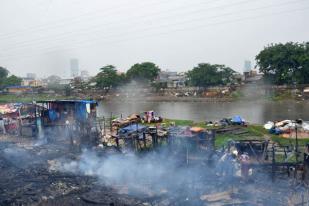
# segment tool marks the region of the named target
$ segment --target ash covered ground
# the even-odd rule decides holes
[[[173,154],[162,151],[157,151],[139,154],[120,154],[113,151],[98,149],[79,150],[71,147],[67,142],[47,142],[18,137],[0,136],[0,205],[295,205],[299,203],[308,201],[308,191],[301,183],[283,174],[278,176],[275,182],[271,181],[269,170],[261,169],[255,169],[252,175],[248,181],[244,181],[237,175],[237,171],[233,171],[234,175],[218,175],[218,165],[216,161],[209,166],[209,162],[201,160],[191,165],[182,165],[181,154]]]

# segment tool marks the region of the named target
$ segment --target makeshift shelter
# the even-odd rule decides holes
[[[48,101],[37,101],[37,105],[41,106],[40,109],[40,113],[42,120],[43,126],[50,126],[63,125],[68,123],[72,124],[73,122],[84,123],[96,117],[96,110],[97,102],[90,100],[52,100]]]
[[[73,143],[73,137],[80,137],[80,141],[83,142],[85,139],[85,143],[93,141],[88,138],[95,138],[99,133],[96,123],[96,110],[97,102],[92,100],[51,100],[47,101],[38,101],[37,104],[38,113],[40,114],[41,124],[44,136],[48,138],[60,137],[70,137],[72,145]],[[96,135],[91,134],[95,130]]]
[[[28,103],[30,104],[24,103],[17,103],[13,104],[10,104],[0,105],[0,115],[3,119],[4,120],[5,128],[7,133],[12,134],[26,136],[35,136],[37,132],[36,121],[37,114],[36,113],[36,107],[34,104]]]
[[[120,135],[129,135],[135,133],[139,133],[144,132],[147,128],[147,127],[140,124],[132,124],[130,125],[120,129],[119,132]]]

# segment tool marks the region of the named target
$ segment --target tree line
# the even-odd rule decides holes
[[[125,83],[127,83],[133,80],[137,82],[147,84],[152,83],[153,86],[158,86],[154,81],[158,76],[161,69],[155,64],[151,62],[145,62],[143,63],[134,64],[126,73],[119,73],[115,66],[111,65],[108,65],[101,68],[99,73],[93,78],[93,81],[96,82],[96,86],[100,88],[105,88],[116,87]],[[197,86],[202,87],[220,85],[225,85],[234,81],[234,79],[236,72],[232,69],[223,65],[214,65],[207,63],[199,64],[191,70],[186,73],[187,79],[186,84],[189,86]]]
[[[287,85],[300,84],[309,84],[309,42],[299,43],[288,42],[284,44],[280,43],[276,44],[271,44],[265,47],[256,57],[256,67],[263,75],[263,79],[265,83],[280,85],[287,84]],[[147,84],[152,83],[154,86],[159,87],[163,85],[154,83],[154,81],[158,76],[161,70],[155,63],[150,62],[136,63],[125,73],[120,73],[115,66],[109,65],[102,67],[97,75],[92,79],[90,83],[96,83],[96,87],[107,89],[119,86],[134,80],[135,81]],[[229,67],[220,64],[200,63],[186,73],[186,86],[206,87],[231,84],[237,81],[237,72]],[[9,76],[9,72],[6,68],[0,67],[0,87],[2,87],[13,85],[20,85],[22,79],[14,75]]]
[[[9,71],[5,68],[0,66],[0,88],[3,88],[9,86],[20,85],[22,81],[22,79],[14,75],[9,75]]]
[[[286,85],[301,84],[309,84],[309,42],[299,43],[289,42],[285,44],[280,43],[278,44],[273,44],[269,45],[262,50],[256,57],[257,66],[260,72],[264,74],[264,81],[270,83],[279,85],[288,84]]]
[[[276,44],[271,44],[267,46],[255,57],[256,63],[256,67],[263,76],[262,82],[277,85],[286,85],[309,84],[309,42],[299,43],[288,42],[284,44],[280,43]],[[226,85],[239,81],[238,76],[236,71],[224,65],[205,63],[200,63],[192,69],[186,72],[187,79],[186,84],[189,86],[205,87],[210,86]],[[115,67],[110,65],[102,68],[100,72],[95,78],[98,86],[103,87],[115,86],[131,80],[143,81],[141,82],[153,81],[158,75],[161,70],[158,66],[150,62],[146,62],[139,64],[135,64],[124,74],[118,75]]]

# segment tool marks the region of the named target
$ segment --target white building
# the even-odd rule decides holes
[[[158,82],[162,83],[166,83],[167,87],[170,88],[175,88],[184,87],[185,85],[186,77],[185,73],[181,73],[166,71],[161,71],[159,74],[157,81]]]
[[[71,77],[72,77],[74,78],[79,76],[79,66],[78,59],[71,59],[70,61]]]

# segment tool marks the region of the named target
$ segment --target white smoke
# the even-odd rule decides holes
[[[79,160],[67,161],[62,160],[59,169],[60,171],[97,177],[101,183],[111,186],[122,185],[132,189],[139,187],[139,188],[144,187],[153,191],[159,192],[160,191],[166,190],[175,192],[179,190],[188,190],[187,192],[191,194],[195,192],[183,186],[191,182],[195,181],[204,175],[211,174],[210,170],[201,169],[200,164],[198,167],[194,166],[179,166],[180,161],[175,158],[168,157],[164,152],[158,153],[153,153],[145,154],[141,157],[134,154],[127,155],[121,154],[116,154],[105,156],[99,156],[96,152],[84,150]],[[146,191],[137,191],[142,193]]]

